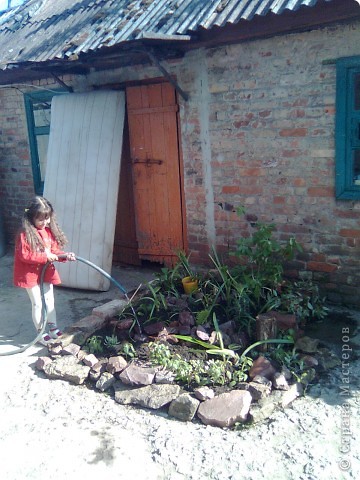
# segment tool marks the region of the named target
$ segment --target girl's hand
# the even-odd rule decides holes
[[[75,253],[71,252],[67,252],[69,253],[66,253],[66,259],[69,261],[76,261],[76,258]]]
[[[58,256],[56,254],[49,252],[47,252],[47,260],[50,262],[58,261]]]

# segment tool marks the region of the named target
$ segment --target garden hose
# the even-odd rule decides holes
[[[40,290],[41,294],[42,306],[40,329],[37,335],[34,340],[27,344],[15,350],[10,351],[2,353],[0,351],[0,356],[8,356],[24,352],[26,350],[35,344],[41,339],[45,331],[46,327],[46,305],[44,295],[43,282],[45,273],[48,267],[52,262],[47,262],[43,267],[41,272],[40,281]],[[93,263],[79,256],[75,255],[75,259],[95,269],[96,270],[116,285],[116,286],[124,295],[131,306],[138,326],[141,333],[141,328],[137,317],[126,291],[122,285],[110,275],[105,271]],[[57,255],[60,260],[66,258],[66,254]]]

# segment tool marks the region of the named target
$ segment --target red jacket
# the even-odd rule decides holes
[[[17,238],[15,247],[14,268],[14,285],[23,288],[31,288],[41,283],[40,282],[42,269],[47,262],[47,256],[45,252],[41,251],[32,251],[26,239],[25,233],[23,231]],[[47,248],[53,253],[57,255],[64,253],[59,247],[50,229],[49,228],[45,228],[37,231],[45,246]],[[56,285],[61,283],[60,277],[52,262],[47,268],[44,277],[44,282]]]

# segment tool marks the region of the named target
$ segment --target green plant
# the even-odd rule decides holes
[[[132,358],[136,357],[136,351],[133,345],[129,342],[123,342],[119,351],[121,353],[127,358],[133,359]]]
[[[95,336],[92,336],[86,341],[85,348],[89,353],[95,354],[99,354],[103,353],[104,350],[102,342],[102,338],[103,337],[94,335]]]
[[[276,339],[270,339],[258,341],[255,342],[246,348],[242,353],[240,358],[245,358],[246,356],[250,351],[258,346],[265,344],[292,344],[294,343],[294,339],[286,338],[280,338]]]
[[[176,268],[172,269],[165,267],[160,270],[160,272],[155,274],[156,282],[161,287],[161,291],[167,295],[171,295],[177,297],[179,296],[180,279],[180,275]]]
[[[173,373],[176,380],[187,385],[193,384],[204,385],[210,384],[215,385],[234,385],[239,382],[247,379],[247,371],[252,364],[252,360],[248,358],[241,362],[237,356],[236,368],[233,363],[227,359],[221,360],[203,360],[199,359],[185,360],[178,354],[172,354],[168,346],[159,342],[153,342],[149,344],[150,355],[150,359],[153,364],[162,366]],[[221,351],[221,356],[225,353]]]
[[[237,359],[237,355],[233,350],[220,347],[198,339],[196,339],[190,336],[182,335],[174,335],[175,338],[191,343],[193,343],[204,348],[205,348],[205,352],[208,354],[215,355],[219,355],[223,357],[230,357],[236,359]]]
[[[193,381],[194,381],[200,384],[200,379],[199,374],[202,373],[201,362],[197,361],[198,362],[190,361],[190,362],[183,360],[179,354],[171,354],[169,347],[163,343],[157,342],[153,342],[149,344],[150,358],[151,362],[156,365],[160,365],[175,374],[175,379],[188,385]]]
[[[192,269],[190,264],[189,257],[190,259],[190,254],[187,256],[185,252],[181,250],[177,252],[178,259],[179,259],[177,263],[174,268],[175,272],[179,274],[183,277],[190,277],[191,280],[195,280],[199,278],[198,274]]]
[[[140,325],[139,319],[143,324],[153,322],[158,320],[159,313],[167,311],[167,305],[166,298],[163,292],[160,284],[151,285],[149,282],[148,287],[149,293],[139,299],[139,301],[134,305],[130,304],[123,310],[119,316],[119,319],[125,319],[132,318],[133,320],[132,329],[136,324]]]
[[[149,295],[143,297],[139,306],[140,309],[142,307],[147,318],[144,318],[145,322],[149,322],[157,320],[157,314],[162,310],[167,310],[167,304],[165,295],[161,292],[161,285],[154,285],[148,284],[148,286],[150,293]]]
[[[277,307],[280,310],[295,314],[300,324],[304,325],[310,321],[324,319],[327,315],[329,310],[325,305],[325,298],[320,296],[318,286],[309,281],[298,281],[291,284],[290,283],[284,286],[279,296]]]
[[[247,372],[248,372],[253,364],[253,359],[249,357],[242,355],[241,357],[241,361],[238,362],[240,368],[234,372],[233,379],[233,384],[239,382],[246,381],[248,378]]]
[[[305,372],[305,364],[303,360],[295,350],[295,348],[289,350],[285,350],[280,344],[276,349],[271,352],[270,357],[276,361],[281,365],[285,366],[290,372],[296,381],[301,381],[302,377]]]
[[[212,255],[209,255],[216,269],[217,275],[213,276],[212,279],[216,286],[217,292],[216,298],[214,298],[214,305],[218,300],[224,307],[224,311],[227,319],[241,319],[247,316],[249,309],[249,299],[246,286],[244,283],[233,276],[230,269],[226,264],[222,263],[214,247],[212,250]]]
[[[278,290],[283,281],[283,277],[284,269],[283,265],[284,261],[292,259],[297,251],[302,251],[301,247],[293,237],[289,238],[286,242],[281,243],[276,240],[273,235],[275,228],[275,224],[266,224],[258,222],[254,225],[252,233],[249,237],[238,238],[236,250],[231,254],[239,259],[239,264],[233,271],[236,278],[241,280],[244,285],[246,285],[247,291],[255,308],[259,310],[265,303],[270,301],[271,295]],[[239,214],[244,213],[244,209],[238,209]]]
[[[105,336],[104,341],[104,346],[109,350],[116,350],[116,346],[117,348],[120,344],[120,343],[116,335],[112,335],[110,336]]]
[[[227,363],[223,361],[219,360],[212,360],[212,359],[207,362],[206,373],[209,379],[209,383],[223,385],[225,384],[228,379],[229,381],[232,376],[228,374]]]

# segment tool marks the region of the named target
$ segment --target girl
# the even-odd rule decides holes
[[[37,331],[41,331],[42,305],[40,282],[42,269],[47,262],[62,261],[57,256],[62,254],[67,256],[63,260],[76,261],[75,253],[64,253],[61,248],[67,243],[67,239],[57,223],[53,207],[50,202],[43,197],[36,196],[25,210],[22,221],[22,228],[17,237],[15,246],[14,269],[14,285],[26,289],[32,303],[32,319]],[[50,331],[43,334],[40,344],[47,345],[55,339],[61,337],[62,333],[57,326],[56,314],[54,303],[53,285],[61,284],[60,276],[52,263],[46,269],[43,281],[43,288],[46,307],[46,321]]]

